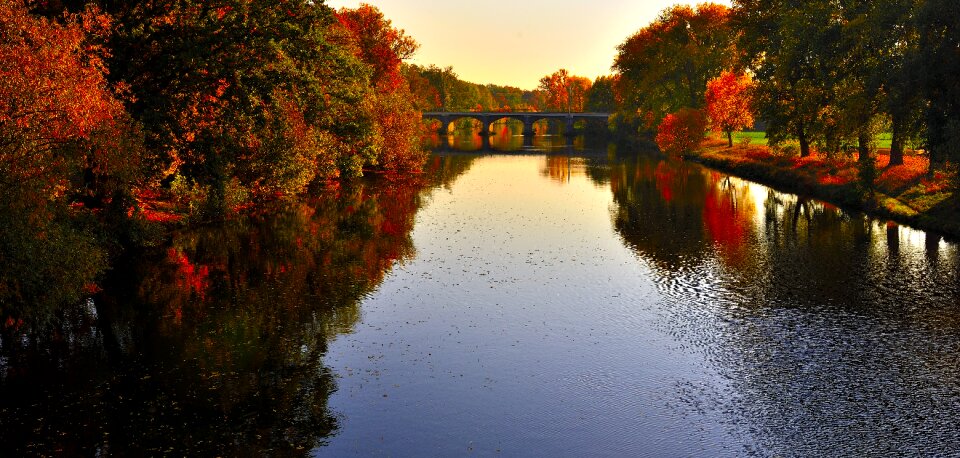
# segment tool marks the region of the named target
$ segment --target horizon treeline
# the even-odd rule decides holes
[[[412,64],[404,64],[404,72],[412,92],[416,99],[415,104],[420,111],[482,111],[501,112],[582,111],[586,110],[603,112],[614,111],[612,77],[602,76],[592,82],[587,78],[573,75],[563,68],[542,78],[537,88],[531,90],[493,84],[480,84],[461,80],[450,66],[442,68],[435,65],[423,66]]]
[[[708,82],[716,81],[724,71],[752,78],[752,90],[742,95],[751,99],[756,119],[762,121],[771,144],[796,143],[802,157],[816,150],[828,154],[856,150],[862,159],[871,155],[879,133],[892,133],[891,164],[902,164],[904,148],[910,144],[928,151],[932,168],[960,160],[960,31],[960,3],[950,0],[874,0],[789,2],[777,0],[733,0],[733,8],[707,2],[694,7],[679,5],[664,10],[655,21],[638,31],[619,46],[613,69],[618,110],[613,123],[617,129],[652,137],[663,120],[686,110],[705,110]]]
[[[158,222],[181,218],[195,223],[218,220],[238,209],[281,197],[322,189],[329,180],[356,177],[365,171],[404,172],[420,170],[426,155],[420,146],[422,125],[402,64],[418,46],[372,6],[335,10],[318,1],[261,2],[250,0],[148,0],[129,2],[102,0],[0,0],[0,209],[0,317],[16,316],[21,308],[74,302],[98,289],[96,281],[124,250],[157,244],[165,232]]]

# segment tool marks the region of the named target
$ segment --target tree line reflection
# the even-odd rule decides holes
[[[96,454],[121,455],[225,455],[304,454],[338,431],[338,416],[327,407],[327,398],[336,388],[336,380],[322,362],[328,342],[357,324],[361,300],[376,289],[395,264],[411,258],[415,251],[410,235],[416,213],[431,188],[447,186],[470,167],[471,157],[432,158],[422,175],[408,179],[370,179],[331,189],[312,200],[282,203],[262,214],[174,234],[167,247],[129,260],[104,283],[104,290],[76,308],[30,311],[35,315],[52,314],[41,321],[30,315],[11,321],[0,329],[0,386],[5,394],[0,404],[0,434],[8,452],[19,455]]]
[[[724,411],[732,429],[744,437],[754,453],[776,455],[834,450],[841,456],[871,449],[879,454],[936,454],[929,444],[938,444],[939,450],[960,450],[960,441],[952,431],[960,415],[960,381],[956,354],[960,349],[960,264],[956,247],[937,236],[870,219],[826,204],[777,191],[689,164],[641,155],[612,165],[609,176],[594,176],[595,181],[609,182],[613,195],[612,222],[624,241],[649,268],[662,296],[662,329],[704,356],[725,380],[725,388],[712,394],[716,409]]]

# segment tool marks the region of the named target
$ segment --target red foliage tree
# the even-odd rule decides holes
[[[754,85],[750,76],[743,73],[738,74],[730,71],[723,71],[719,76],[708,81],[705,95],[707,112],[709,116],[712,129],[725,133],[727,137],[729,146],[733,147],[732,133],[753,125],[754,119],[752,105],[752,90]]]
[[[545,95],[547,108],[558,111],[582,112],[586,103],[587,94],[592,85],[590,79],[569,74],[566,69],[561,69],[556,72],[541,79],[539,88]]]
[[[89,34],[109,28],[109,18],[90,9],[86,13],[66,16],[60,21],[31,16],[22,0],[0,0],[0,160],[4,168],[0,181],[3,187],[31,188],[42,192],[41,198],[50,198],[52,193],[62,193],[66,176],[71,167],[80,168],[84,158],[64,157],[57,148],[69,142],[90,138],[91,134],[122,114],[122,106],[105,78],[104,49],[90,42]]]
[[[421,129],[420,116],[415,105],[417,98],[412,92],[409,84],[403,73],[402,62],[413,55],[419,45],[402,30],[394,28],[378,9],[368,4],[362,4],[358,9],[340,9],[337,13],[338,20],[351,36],[355,55],[372,70],[372,84],[375,92],[367,101],[367,108],[374,121],[374,129],[378,138],[374,145],[378,150],[375,166],[391,171],[402,170],[416,170],[420,168],[425,156],[419,144]]]
[[[117,172],[112,168],[137,159],[120,157],[113,145],[121,136],[115,134],[124,126],[123,109],[106,79],[105,52],[92,38],[109,27],[109,19],[93,10],[49,19],[31,15],[24,0],[0,0],[0,315],[7,317],[32,314],[37,318],[58,305],[78,301],[84,293],[97,289],[93,282],[106,266],[107,254],[97,237],[83,229],[93,218],[74,218],[80,210],[67,210],[68,199],[82,190],[78,178],[94,168],[93,174]],[[133,157],[136,152],[122,151]]]
[[[391,21],[385,18],[381,11],[375,7],[365,3],[354,9],[341,8],[337,13],[338,20],[354,37],[357,57],[372,67],[373,71],[372,80],[377,87],[387,92],[398,90],[404,83],[401,67],[403,61],[413,56],[418,47],[417,43],[402,30],[394,28]]]
[[[659,126],[656,142],[663,152],[669,154],[682,154],[692,151],[704,138],[708,122],[705,114],[699,110],[683,108],[676,113],[667,115]]]

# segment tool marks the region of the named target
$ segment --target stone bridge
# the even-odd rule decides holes
[[[463,118],[471,118],[480,121],[483,127],[480,133],[488,134],[493,123],[502,119],[516,119],[524,123],[523,135],[530,136],[535,134],[533,127],[534,123],[541,120],[560,120],[565,122],[565,132],[572,133],[574,125],[579,120],[600,120],[607,122],[611,113],[593,113],[575,112],[571,113],[541,112],[423,112],[423,119],[435,119],[441,122],[439,133],[444,134],[448,133],[448,127],[450,123]]]

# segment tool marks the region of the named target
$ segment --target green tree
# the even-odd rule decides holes
[[[918,13],[918,24],[920,29],[918,64],[920,86],[927,104],[925,111],[926,131],[924,135],[930,153],[931,167],[949,160],[960,161],[960,80],[956,79],[960,71],[960,25],[960,3],[946,0],[926,0]]]
[[[759,84],[757,92],[761,118],[769,122],[767,135],[775,142],[793,138],[800,141],[801,156],[809,155],[812,143],[827,153],[835,153],[850,144],[857,144],[863,160],[868,160],[876,132],[882,120],[889,118],[894,132],[891,164],[902,163],[904,138],[916,129],[917,98],[908,63],[916,48],[916,33],[912,23],[916,2],[912,0],[850,1],[840,2],[817,0],[799,3],[776,0],[737,0],[735,4],[735,24],[739,31],[746,64],[753,71]]]
[[[820,48],[827,43],[818,39],[829,35],[823,27],[831,27],[835,35],[840,27],[829,20],[831,10],[818,1],[813,4],[799,3],[780,0],[735,0],[735,23],[740,35],[739,46],[744,52],[747,67],[754,73],[757,83],[756,98],[760,118],[768,122],[767,136],[774,144],[793,138],[799,140],[801,157],[811,154],[811,144],[815,135],[828,131],[834,120],[829,111],[832,101],[833,85],[824,88],[823,83],[838,69],[833,66],[835,61],[828,58],[826,49]]]
[[[612,113],[617,110],[617,99],[615,91],[616,76],[601,76],[596,78],[586,95],[585,111],[596,112]]]

